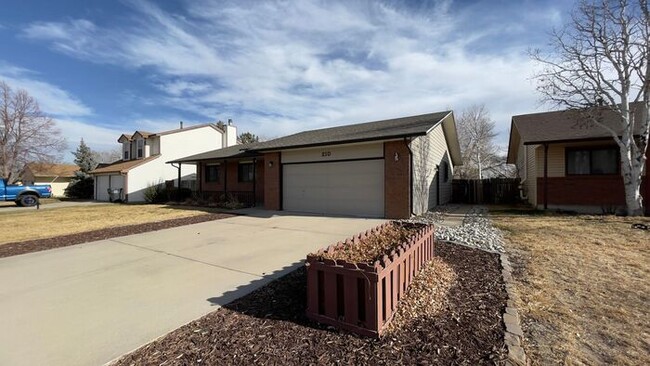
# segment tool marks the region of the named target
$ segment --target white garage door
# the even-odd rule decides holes
[[[374,217],[384,217],[384,159],[379,160],[371,160],[347,162],[291,164],[283,165],[283,209],[289,211],[329,214],[335,214]]]
[[[96,195],[95,199],[99,201],[109,201],[108,189],[124,189],[124,177],[120,175],[104,175],[102,176],[96,176],[96,183],[97,184],[96,191]],[[123,193],[122,200],[124,197],[124,191]]]
[[[96,194],[96,195],[95,199],[99,201],[108,201],[109,199],[108,195],[107,190],[109,187],[109,176],[96,176],[95,184],[96,184],[95,190]]]

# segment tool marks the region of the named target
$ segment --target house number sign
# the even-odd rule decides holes
[[[331,151],[322,151],[321,156],[323,157],[327,157],[331,156]]]

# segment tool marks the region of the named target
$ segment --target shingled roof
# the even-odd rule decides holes
[[[253,148],[261,143],[251,143],[249,144],[244,144],[236,145],[203,153],[190,156],[180,159],[168,162],[169,163],[186,163],[207,160],[211,160],[231,158],[242,158],[260,156]]]
[[[24,169],[29,170],[34,177],[75,177],[75,172],[79,170],[78,165],[68,164],[42,163],[27,163]]]
[[[336,144],[360,142],[385,139],[409,137],[425,135],[431,129],[452,112],[450,111],[441,112],[407,117],[356,124],[306,131],[264,142],[257,146],[256,150],[260,151]]]
[[[553,143],[586,140],[595,140],[611,138],[611,133],[604,128],[589,121],[588,116],[598,113],[602,123],[621,135],[620,118],[617,113],[608,108],[604,107],[599,109],[583,110],[568,110],[519,115],[512,117],[508,154],[508,163],[514,163],[519,145],[523,141],[523,145],[536,145],[546,143]],[[642,110],[638,103],[631,103],[630,107],[634,114],[636,120],[640,120]],[[635,124],[635,134],[640,134],[641,130],[639,124]]]
[[[453,141],[457,141],[455,125],[453,118],[445,119],[453,113],[445,110],[444,112],[435,113],[385,120],[306,131],[268,141],[243,145],[237,145],[172,161],[167,163],[186,162],[194,162],[203,160],[250,157],[259,155],[259,152],[330,145],[334,145],[421,136],[425,135],[436,126],[446,121],[443,126],[448,140],[453,140],[450,144],[450,155],[455,165],[461,165],[460,149]]]
[[[121,160],[101,167],[94,170],[89,173],[94,174],[119,173],[125,173],[129,171],[129,170],[147,162],[158,158],[161,155],[154,155],[143,159],[131,160]]]

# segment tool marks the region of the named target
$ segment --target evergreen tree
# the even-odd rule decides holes
[[[91,171],[97,166],[96,155],[85,143],[83,139],[81,139],[80,144],[76,151],[72,153],[75,157],[74,161],[79,167],[81,172],[87,175]]]
[[[85,144],[84,140],[82,139],[78,148],[73,154],[75,157],[74,162],[80,167],[79,171],[75,172],[75,176],[65,191],[66,196],[74,198],[82,198],[87,199],[93,197],[94,189],[94,178],[88,174],[97,166],[96,158],[97,154]]]

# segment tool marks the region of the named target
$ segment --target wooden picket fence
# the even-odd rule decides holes
[[[519,201],[519,186],[520,180],[517,178],[492,178],[488,179],[454,179],[452,182],[452,203],[475,204],[513,204]]]
[[[343,242],[338,243],[307,257],[307,278],[308,294],[307,315],[310,319],[367,336],[379,337],[386,328],[396,311],[399,302],[418,272],[422,269],[423,265],[433,257],[435,248],[434,229],[432,225],[417,224],[420,229],[406,242],[401,244],[398,248],[374,263],[352,263],[341,260],[331,260],[320,257],[323,253],[339,250],[348,245],[354,245],[367,236],[381,231],[389,222],[366,232],[355,236]]]

